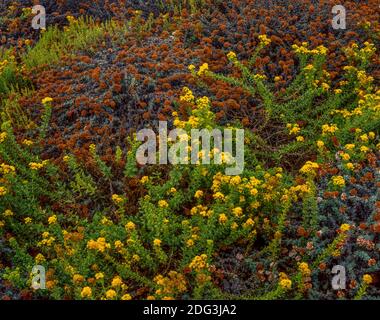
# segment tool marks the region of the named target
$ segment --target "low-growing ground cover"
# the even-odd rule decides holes
[[[331,1],[232,1],[199,1],[165,2],[151,6],[138,1],[42,2],[48,10],[47,31],[30,30],[31,11],[23,2],[5,1],[7,10],[0,21],[4,47],[0,52],[1,133],[0,140],[0,296],[5,299],[201,299],[205,298],[246,299],[379,299],[380,288],[379,111],[379,10],[374,1],[363,2],[347,1],[349,31],[331,29]],[[222,153],[223,164],[169,165],[142,166],[135,160],[139,145],[134,133],[143,128],[157,129],[158,121],[168,121],[170,127],[190,133],[192,129],[244,129],[244,171],[238,176],[225,175],[229,155]],[[347,288],[335,291],[331,286],[332,270],[337,264],[346,267]],[[32,267],[40,264],[46,268],[46,290],[32,290]],[[212,159],[222,152],[216,148],[199,151],[200,159],[208,152]]]

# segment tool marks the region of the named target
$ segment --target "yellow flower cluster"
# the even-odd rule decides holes
[[[322,124],[322,135],[332,134],[336,132],[337,130],[338,132],[338,128],[337,125],[333,124],[329,125],[328,124],[324,124],[323,126]]]
[[[264,45],[265,46],[269,45],[271,42],[271,40],[266,36],[268,35],[263,34],[265,35],[259,35],[258,38],[260,40],[260,44]]]
[[[153,245],[156,247],[160,247],[162,242],[161,240],[156,238],[155,240],[154,238]]]
[[[288,131],[289,129],[289,134],[291,135],[295,135],[299,133],[301,129],[300,128],[298,124],[294,124],[288,123],[287,126]]]
[[[348,224],[342,224],[340,227],[340,231],[345,232],[349,231],[351,228],[352,227]]]
[[[29,163],[29,166],[31,170],[36,170],[36,171],[41,169],[47,165],[48,162],[49,161],[45,160],[40,163],[33,162]]]
[[[233,62],[237,60],[237,56],[235,52],[230,51],[227,55],[227,58],[231,61]]]
[[[306,277],[310,276],[311,275],[311,271],[308,264],[305,262],[303,262],[299,264],[299,269],[303,276]]]
[[[364,274],[366,275],[363,275],[363,281],[365,284],[370,285],[373,281],[372,276],[368,274]]]
[[[3,196],[7,194],[7,189],[5,187],[1,186],[0,187],[0,196]]]
[[[183,275],[175,271],[170,271],[167,277],[165,277],[161,275],[157,275],[154,279],[154,280],[158,286],[162,287],[160,289],[156,290],[156,294],[161,295],[174,295],[180,293],[186,292],[187,288],[187,284],[186,279]]]
[[[345,181],[343,177],[341,176],[333,176],[332,179],[333,186],[334,185],[341,187],[344,187],[345,185]]]
[[[161,208],[168,208],[169,206],[168,202],[165,200],[159,200],[158,202],[158,206]]]
[[[4,60],[0,62],[0,75],[4,69],[8,64],[8,60]]]
[[[280,279],[279,284],[282,289],[286,290],[290,290],[292,286],[292,282],[285,273],[281,272],[279,276],[280,276]]]
[[[201,65],[198,72],[197,73],[198,76],[206,75],[206,73],[207,73],[209,69],[209,65],[206,63],[205,63]]]
[[[190,264],[189,263],[189,268],[194,271],[199,272],[209,267],[208,266],[207,260],[208,258],[206,254],[202,254],[202,255],[194,257]]]
[[[218,220],[220,224],[225,224],[228,220],[228,216],[227,218],[226,214],[222,213],[221,215],[220,213]]]
[[[0,135],[0,143],[4,142],[7,137],[7,133],[5,132],[1,132]]]
[[[81,297],[84,298],[90,298],[92,295],[92,289],[89,287],[87,286],[83,288],[81,292]]]
[[[320,169],[319,168],[319,164],[311,161],[307,161],[301,168],[299,171],[304,174],[309,175],[309,174],[314,175],[316,174],[316,170]]]
[[[130,221],[125,225],[126,230],[130,231],[134,230],[136,226],[135,223],[134,223]]]
[[[190,214],[193,215],[199,214],[200,215],[204,217],[210,217],[213,213],[213,211],[212,210],[208,210],[207,206],[197,205],[199,206],[194,207],[190,210]]]
[[[113,202],[115,202],[117,204],[121,204],[124,200],[122,196],[115,194],[113,194],[112,197]]]
[[[105,238],[104,237],[100,237],[96,240],[89,240],[87,244],[87,248],[92,250],[96,250],[100,252],[104,252],[107,249],[111,248],[111,244],[107,243]]]
[[[57,216],[55,215],[51,216],[48,218],[48,223],[49,225],[54,224],[57,222]]]
[[[195,98],[192,91],[187,87],[184,87],[183,89],[183,93],[180,97],[180,101],[188,102],[190,103],[194,102]]]
[[[52,236],[50,236],[49,232],[43,232],[42,235],[43,241],[42,239],[39,243],[38,241],[38,246],[51,246],[55,240],[56,239]]]
[[[328,49],[322,45],[319,46],[314,49],[310,50],[306,47],[308,47],[308,43],[306,42],[302,42],[301,46],[296,45],[298,44],[294,44],[293,43],[292,48],[295,52],[295,53],[302,54],[322,55],[326,55],[328,51]]]
[[[258,81],[262,81],[267,79],[268,78],[264,75],[258,74],[256,74],[253,76],[254,80]]]
[[[3,162],[0,166],[0,173],[4,174],[5,175],[10,173],[14,173],[15,171],[15,167],[10,165],[8,165],[4,163]]]
[[[42,104],[44,104],[44,105],[52,102],[54,100],[50,97],[45,97],[45,98],[41,100]]]

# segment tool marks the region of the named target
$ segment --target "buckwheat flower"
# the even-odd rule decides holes
[[[87,286],[83,288],[81,292],[81,297],[84,298],[90,298],[92,295],[92,289],[89,287]]]
[[[324,91],[328,91],[330,89],[330,85],[326,83],[322,83],[321,86],[323,90]]]
[[[271,39],[268,38],[267,35],[263,34],[265,35],[259,35],[258,37],[260,41],[260,43],[264,45],[265,46],[269,45],[271,43]]]
[[[1,132],[0,135],[0,143],[4,142],[7,137],[7,133],[5,132]]]
[[[317,142],[317,147],[320,148],[324,147],[324,145],[325,145],[323,141],[319,140]]]
[[[220,192],[218,192],[214,194],[213,197],[215,199],[224,200],[225,198],[225,196]]]
[[[117,276],[115,277],[114,277],[111,283],[111,286],[114,287],[120,287],[123,283],[122,279],[120,278],[122,277]]]
[[[282,288],[286,290],[287,290],[291,289],[292,285],[292,281],[289,279],[281,279],[279,283],[281,287]]]
[[[176,188],[172,187],[170,190],[170,193],[176,193],[177,192]]]
[[[366,274],[363,276],[363,282],[368,285],[370,285],[373,281],[372,277],[370,276],[372,275]]]
[[[258,190],[256,188],[252,188],[251,190],[250,188],[250,193],[252,196],[256,196],[258,194]]]
[[[82,275],[78,274],[74,274],[72,280],[74,283],[80,283],[84,281],[84,277]]]
[[[370,132],[369,131],[368,136],[371,140],[375,139],[375,133],[374,132]]]
[[[24,223],[26,224],[30,224],[32,222],[32,218],[28,217],[24,218]]]
[[[50,97],[45,97],[42,101],[41,100],[42,104],[47,104],[53,101],[54,100]]]
[[[309,267],[307,263],[305,262],[303,262],[299,264],[299,269],[301,272],[303,276],[310,276],[311,272]]]
[[[170,205],[166,202],[168,201],[163,200],[159,200],[158,202],[158,206],[162,208],[166,208]]]
[[[4,211],[3,215],[6,217],[10,217],[14,215],[14,213],[10,210],[8,209]]]
[[[198,76],[202,76],[203,75],[208,71],[209,67],[210,66],[206,63],[205,63],[201,65],[197,74]]]
[[[364,134],[360,136],[360,140],[364,142],[368,142],[369,138],[368,140],[368,135],[366,134]]]
[[[226,222],[227,222],[228,219],[226,215],[224,214],[220,214],[218,219],[219,223],[224,224]]]
[[[121,300],[132,300],[132,296],[129,294],[124,294],[121,298]]]
[[[141,260],[140,259],[139,255],[135,254],[132,256],[132,260],[137,262]]]
[[[104,274],[101,272],[99,272],[95,274],[95,278],[98,280],[103,279],[104,278]]]
[[[231,61],[233,61],[237,60],[237,56],[236,53],[235,53],[231,51],[227,54],[227,58]]]
[[[33,141],[26,139],[24,139],[22,143],[23,145],[30,146],[34,144]]]
[[[36,170],[36,171],[42,168],[43,168],[44,164],[43,166],[43,163],[38,163],[33,162],[29,163],[29,166],[31,170]]]
[[[361,146],[360,149],[361,152],[365,153],[369,151],[370,149],[369,148],[365,146]]]
[[[244,227],[250,227],[254,226],[255,223],[253,219],[252,218],[248,218],[246,222],[244,223]]]
[[[332,179],[332,183],[337,186],[341,187],[345,186],[345,181],[343,177],[344,176],[333,176]]]
[[[319,167],[318,163],[313,162],[311,161],[307,161],[304,166],[301,167],[300,172],[306,174],[315,174],[315,171],[320,168]]]
[[[48,223],[49,225],[53,224],[57,222],[57,216],[55,215],[52,216],[48,218]]]
[[[233,209],[232,208],[232,213],[237,217],[241,217],[243,213],[243,211],[241,207],[237,207]]]
[[[120,240],[116,240],[114,243],[115,249],[119,249],[123,248],[124,245],[123,244]]]
[[[120,196],[116,194],[115,194],[113,195],[112,196],[112,200],[117,204],[119,204],[123,202],[123,198]]]
[[[154,238],[153,245],[156,247],[160,247],[162,242],[161,240],[156,238],[155,240]]]
[[[40,253],[36,255],[35,259],[36,263],[41,263],[45,261],[45,257]]]
[[[197,272],[199,272],[203,270],[204,269],[208,268],[207,257],[207,255],[206,254],[202,254],[199,256],[194,257],[190,264],[189,263],[189,268]]]
[[[346,144],[345,147],[345,149],[350,150],[351,150],[355,148],[355,144]]]
[[[194,240],[192,239],[188,239],[186,242],[187,247],[192,247],[194,244]]]
[[[354,168],[355,168],[353,163],[349,162],[345,164],[346,168],[349,170],[354,170]]]
[[[134,230],[136,226],[135,225],[133,222],[129,221],[125,226],[126,229],[130,231]]]
[[[349,231],[351,227],[349,224],[342,224],[340,227],[340,231],[345,232]]]
[[[241,182],[241,177],[239,176],[235,176],[231,178],[229,183],[231,184],[229,185],[235,186],[239,185]]]
[[[304,141],[304,137],[302,136],[297,136],[296,139],[298,142],[303,142]]]
[[[146,184],[149,180],[149,177],[148,176],[144,176],[140,179],[140,183],[142,184]]]
[[[195,193],[194,197],[197,199],[201,198],[201,196],[202,198],[204,194],[203,191],[199,190],[198,189]]]
[[[194,71],[196,67],[195,66],[191,64],[191,65],[188,66],[188,70],[191,72],[193,72]]]

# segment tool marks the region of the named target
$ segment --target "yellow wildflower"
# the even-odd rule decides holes
[[[170,205],[166,202],[168,201],[163,200],[159,200],[161,201],[158,201],[158,206],[162,208],[166,208]]]
[[[44,97],[46,98],[42,99],[42,104],[46,104],[51,102],[54,100],[50,97]]]
[[[117,276],[113,278],[111,285],[113,287],[120,287],[123,283],[122,279],[120,278],[122,277]]]
[[[337,186],[341,187],[345,186],[345,181],[343,177],[344,176],[333,176],[332,179],[332,183]]]
[[[57,222],[57,216],[55,215],[51,216],[48,218],[48,222],[49,226],[51,224],[53,224]]]
[[[89,287],[87,286],[83,288],[81,292],[81,297],[84,298],[90,298],[92,294],[92,289]]]
[[[363,275],[363,281],[365,284],[370,285],[373,281],[372,276],[368,274],[364,274],[366,275]]]
[[[156,238],[155,240],[154,238],[153,245],[156,247],[160,247],[162,242],[161,240]]]
[[[223,223],[227,222],[228,219],[226,215],[224,214],[220,214],[219,217],[218,221],[220,222],[218,223],[225,224]]]

